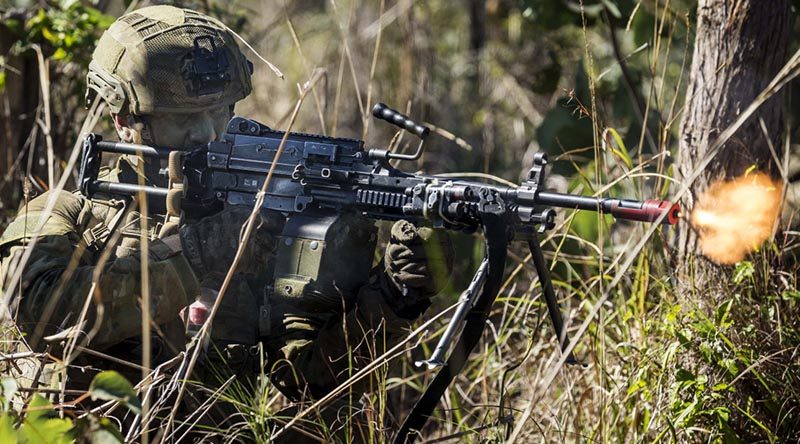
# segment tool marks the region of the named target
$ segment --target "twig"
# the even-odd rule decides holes
[[[414,4],[414,0],[400,0],[393,6],[384,13],[379,16],[379,18],[369,25],[363,28],[360,34],[360,39],[370,39],[376,37],[382,30],[395,21],[403,14],[411,8]]]
[[[613,52],[621,71],[624,85],[634,109],[637,117],[642,125],[642,130],[653,152],[658,152],[658,147],[649,129],[643,105],[643,100],[637,90],[633,79],[624,57],[622,55],[616,33],[616,28],[613,20],[607,10],[604,14],[609,30],[609,35],[613,50]]]
[[[0,353],[0,362],[5,361],[14,361],[19,359],[30,358],[43,358],[49,355],[46,353],[40,353],[34,352],[28,351],[30,352],[22,352],[7,354]]]
[[[338,10],[336,0],[331,0],[334,14],[337,18],[336,22],[338,26],[344,49],[345,56],[349,66],[352,78],[357,101],[362,118],[363,120],[366,115],[357,77],[351,53],[350,46],[348,42],[346,30],[338,20]],[[353,1],[351,4],[351,16],[357,2]],[[350,21],[348,18],[348,29],[350,25]]]
[[[333,111],[333,120],[330,131],[332,137],[335,137],[338,128],[339,108],[344,72],[344,66],[345,50],[342,48],[339,60],[339,64],[337,76],[336,91],[335,91]]]
[[[75,348],[81,352],[94,356],[125,366],[130,367],[137,370],[144,370],[144,367],[133,362],[121,359],[83,346],[77,345]]]
[[[461,148],[469,151],[473,151],[473,147],[465,140],[463,138],[459,137],[447,130],[428,122],[423,123],[430,128],[434,132],[447,139],[452,141]]]
[[[379,27],[375,44],[373,54],[367,86],[367,94],[366,103],[364,108],[368,110],[371,109],[372,92],[373,88],[373,82],[377,64],[382,35],[383,27]],[[371,117],[368,112],[367,114],[362,114],[362,123],[363,127],[362,134],[362,140],[366,140],[369,128],[370,118]],[[384,16],[385,0],[380,1],[379,17]]]
[[[188,424],[187,430],[174,442],[183,442],[183,439],[186,438],[187,434],[191,432],[194,425],[199,422],[203,415],[208,412],[216,401],[228,386],[236,379],[237,375],[232,375],[218,388],[199,406],[188,417],[183,420],[184,424]],[[174,436],[183,425],[175,428],[172,435]]]
[[[226,26],[226,29],[238,39],[260,60],[267,65],[278,78],[284,79],[284,75],[279,68],[261,56],[259,52],[254,49],[248,42],[237,33],[229,27]]]
[[[142,363],[141,375],[143,381],[147,379],[151,366],[151,313],[150,309],[151,303],[149,263],[150,259],[149,250],[150,237],[149,232],[149,206],[148,197],[144,189],[145,185],[145,175],[137,174],[137,178],[140,189],[138,196],[140,212],[139,232],[140,262],[141,315]],[[141,407],[141,418],[145,418],[149,411],[149,397],[145,397]],[[142,422],[141,443],[149,444],[149,433]],[[140,164],[145,165],[146,160],[143,155],[138,154]],[[137,131],[135,138],[142,139]],[[141,143],[141,140],[134,140],[135,143]]]
[[[39,74],[40,86],[42,97],[42,113],[44,117],[44,122],[39,121],[46,143],[48,170],[48,189],[52,189],[55,181],[55,158],[51,133],[50,96],[50,87],[48,63],[44,58],[41,48],[38,44],[33,44],[32,47],[36,53],[39,69]]]
[[[283,5],[283,9],[286,21],[288,27],[293,41],[300,57],[306,76],[310,79],[314,74],[314,70],[309,69],[307,59],[303,51],[298,37],[290,17],[284,0]],[[316,89],[312,89],[312,94],[314,98],[321,129],[323,135],[327,135],[327,131],[325,123],[324,110],[326,103],[322,102]],[[325,94],[323,92],[323,99],[325,98]],[[327,81],[325,83],[327,86]]]

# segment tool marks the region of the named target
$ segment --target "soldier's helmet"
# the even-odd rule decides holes
[[[87,108],[98,98],[105,101],[112,112],[120,114],[146,115],[156,112],[189,113],[231,104],[246,97],[251,91],[252,65],[241,52],[233,34],[218,20],[190,10],[162,5],[143,8],[118,18],[101,37],[94,52],[87,77]]]

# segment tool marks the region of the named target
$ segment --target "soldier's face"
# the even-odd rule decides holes
[[[149,128],[153,144],[174,149],[187,149],[194,148],[215,140],[222,134],[226,125],[232,116],[230,106],[225,105],[220,107],[200,112],[183,114],[169,113],[156,113],[143,117]]]

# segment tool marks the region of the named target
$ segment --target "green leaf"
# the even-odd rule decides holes
[[[723,303],[716,309],[715,316],[715,320],[717,325],[723,328],[729,327],[732,323],[728,316],[732,307],[733,299],[729,299],[729,300]]]
[[[76,429],[75,437],[77,442],[96,444],[118,444],[124,442],[124,438],[112,421],[105,417],[101,418],[91,415],[76,420],[75,431]]]
[[[627,309],[625,313],[623,315],[622,320],[623,322],[627,322],[629,320],[634,317],[634,315],[631,309]]]
[[[65,10],[68,9],[74,5],[75,5],[79,2],[76,0],[63,0],[61,1],[60,2],[60,7]]]
[[[610,127],[605,130],[610,134],[611,134],[616,144],[616,148],[612,146],[610,147],[612,152],[624,162],[628,169],[632,169],[632,161],[629,155],[628,155],[626,147],[619,133],[613,128]]]
[[[45,398],[38,394],[35,394],[28,407],[27,415],[25,418],[25,422],[37,422],[55,414],[52,404]]]
[[[58,418],[51,403],[41,396],[35,395],[28,408],[28,414],[19,430],[21,443],[38,443],[67,444],[72,442],[72,433],[73,425],[71,420],[67,419]]]
[[[10,409],[12,399],[15,395],[17,391],[18,387],[16,380],[12,378],[4,378],[0,383],[0,387],[2,390],[2,401],[3,411],[9,411]],[[4,442],[1,439],[0,442]]]
[[[682,308],[680,304],[675,304],[669,308],[665,316],[665,322],[668,324],[675,324],[678,319],[678,315],[679,315]]]
[[[0,71],[0,92],[4,91],[6,82],[6,72],[4,71]]]
[[[622,15],[618,7],[615,3],[610,0],[602,0],[602,2],[606,7],[607,11],[616,18],[618,19],[622,17]]]
[[[636,383],[630,386],[627,391],[627,395],[629,396],[633,394],[646,387],[647,385],[646,381],[639,379]]]
[[[695,416],[695,410],[699,407],[699,402],[696,398],[692,400],[692,402],[687,404],[685,408],[680,411],[677,418],[676,417],[675,423],[684,426],[691,424]]]
[[[732,391],[732,389],[728,384],[724,383],[718,383],[713,386],[712,387],[712,391],[718,392],[721,391]]]
[[[704,374],[701,374],[696,377],[697,384],[700,385],[705,386],[708,380],[708,376]]]
[[[97,428],[93,430],[92,440],[92,444],[115,444],[124,442],[124,438],[113,422],[107,418],[104,417],[99,419]]]
[[[800,291],[796,290],[787,290],[789,291],[784,291],[781,296],[783,300],[800,300]]]
[[[96,24],[96,27],[102,30],[108,29],[114,22],[116,20],[114,16],[102,13],[94,8],[87,7],[86,10],[91,13],[94,12],[97,14],[92,16]]]
[[[19,19],[10,18],[5,20],[2,24],[4,26],[15,36],[21,36],[23,33],[23,25]]]
[[[679,368],[678,371],[675,376],[676,377],[676,381],[681,382],[694,382],[695,380],[695,375],[688,370],[683,368]]]
[[[739,373],[739,369],[736,363],[736,359],[727,358],[723,358],[725,359],[720,360],[718,364],[723,368],[728,371],[731,376],[735,376]]]
[[[0,442],[8,444],[16,444],[18,441],[18,434],[14,427],[15,419],[10,412],[4,412],[0,418]]]
[[[755,269],[751,261],[742,261],[736,265],[732,278],[735,284],[740,284],[754,275]]]
[[[718,407],[713,410],[713,412],[717,418],[719,425],[723,429],[729,420],[730,414],[730,410],[726,407]],[[730,442],[729,440],[724,442]]]
[[[66,59],[68,57],[68,53],[64,49],[59,47],[55,52],[53,55],[53,59],[58,61]]]
[[[59,37],[46,27],[43,27],[41,30],[42,36],[49,42],[55,46],[58,45],[60,41]]]
[[[141,403],[136,394],[131,383],[116,371],[111,370],[109,371],[104,371],[95,376],[90,385],[89,391],[92,399],[111,400],[118,401],[126,406],[137,414],[141,412]]]
[[[45,10],[41,8],[37,10],[37,14],[29,19],[26,24],[26,29],[31,29],[36,26],[44,22],[47,18]]]
[[[692,343],[693,335],[692,331],[687,328],[684,329],[676,330],[675,334],[681,345],[687,347],[693,347]]]
[[[58,418],[48,418],[48,419],[31,423],[26,421],[19,429],[20,441],[22,444],[29,443],[67,444],[73,443],[71,431],[73,427],[71,420]]]

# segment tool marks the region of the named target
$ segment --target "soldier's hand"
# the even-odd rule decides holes
[[[199,280],[215,279],[225,275],[232,264],[238,248],[243,225],[250,215],[251,208],[232,206],[220,212],[196,222],[184,225],[180,230],[180,236],[183,252]],[[278,212],[261,212],[256,219],[254,228],[243,253],[242,259],[237,268],[237,272],[252,273],[257,272],[264,263],[268,261],[268,257],[275,249],[275,236],[280,233],[284,220]]]
[[[413,305],[423,299],[427,299],[438,293],[448,282],[452,270],[453,252],[449,237],[446,232],[438,231],[425,227],[419,228],[407,221],[402,220],[395,223],[392,228],[389,242],[386,249],[384,259],[386,275],[398,290],[402,300],[393,302],[403,306]]]

